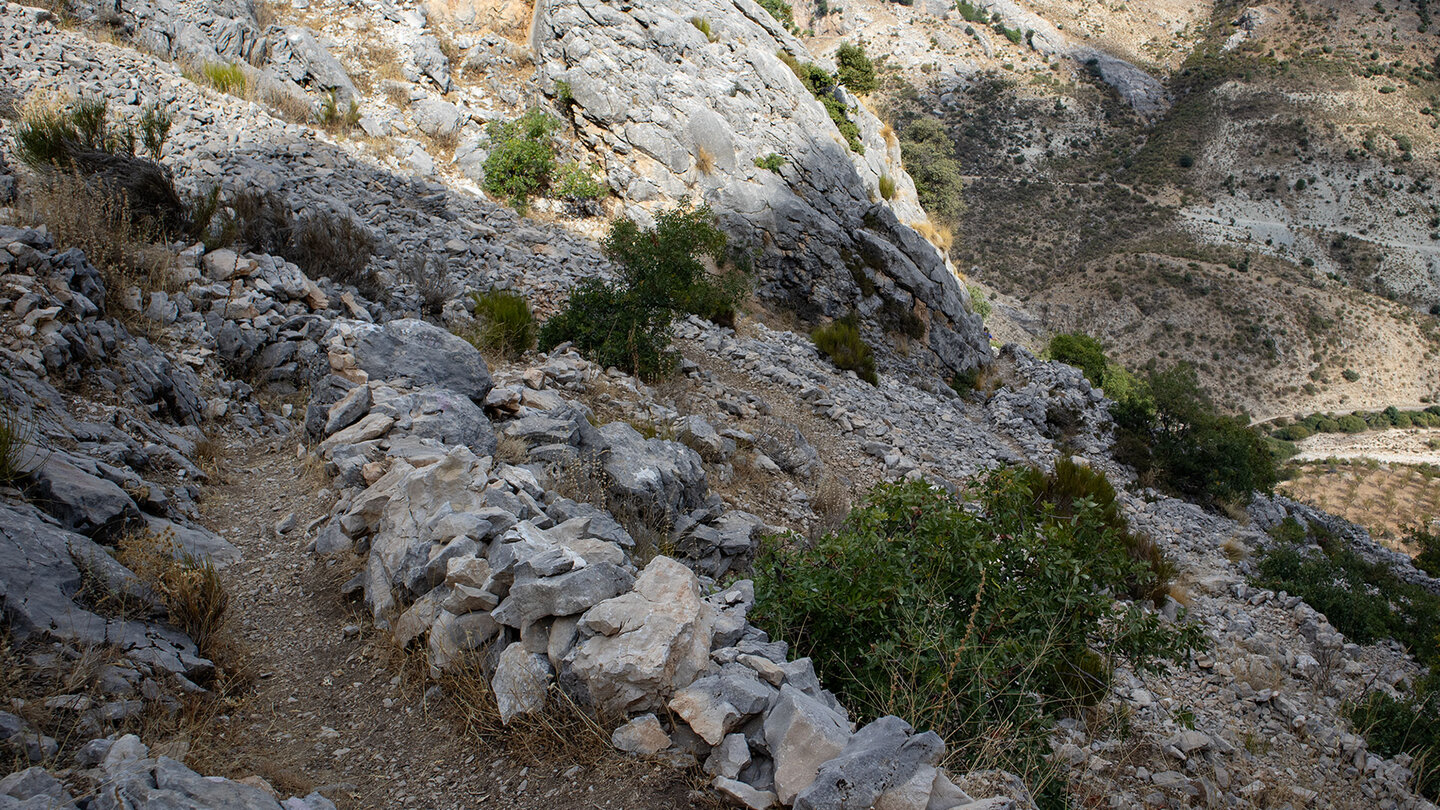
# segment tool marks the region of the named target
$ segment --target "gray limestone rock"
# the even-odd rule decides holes
[[[458,392],[480,405],[493,386],[487,365],[477,349],[466,341],[440,328],[416,319],[400,319],[378,326],[367,327],[360,335],[355,350],[357,364],[374,379],[389,381],[407,379],[416,387],[430,385]]]

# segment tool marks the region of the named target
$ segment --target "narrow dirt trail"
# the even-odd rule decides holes
[[[538,753],[461,732],[458,721],[462,710],[404,661],[387,635],[374,631],[360,604],[341,597],[340,586],[355,570],[343,561],[321,561],[306,552],[306,526],[331,506],[315,492],[323,487],[297,457],[294,440],[259,448],[231,438],[223,466],[225,479],[208,486],[201,504],[208,525],[242,550],[244,558],[221,573],[230,597],[230,626],[244,650],[242,662],[254,683],[227,708],[229,712],[192,740],[191,764],[235,779],[257,774],[284,795],[321,791],[341,808],[516,808],[534,810],[689,807],[694,779],[690,774],[652,762],[636,762],[611,753],[579,759],[560,751]],[[284,536],[276,533],[276,523],[294,512],[295,528]],[[710,797],[697,797],[701,806],[710,806]]]

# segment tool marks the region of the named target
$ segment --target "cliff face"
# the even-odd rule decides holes
[[[652,0],[630,4],[590,0],[548,0],[537,5],[530,40],[543,85],[556,85],[571,96],[577,133],[607,160],[608,178],[631,216],[644,220],[649,211],[691,197],[713,205],[731,236],[755,256],[759,294],[810,321],[858,310],[872,333],[896,331],[909,312],[927,326],[911,361],[940,374],[968,369],[989,356],[981,320],[969,312],[966,294],[944,256],[910,226],[929,224],[900,161],[898,144],[866,106],[841,87],[833,92],[858,131],[853,149],[825,109],[781,58],[782,52],[801,63],[817,60],[769,14],[750,0]],[[777,172],[756,166],[755,161],[773,154],[785,159]],[[881,184],[894,191],[883,200]]]

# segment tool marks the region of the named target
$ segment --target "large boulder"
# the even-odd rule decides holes
[[[781,687],[779,697],[764,721],[764,737],[775,763],[774,781],[776,792],[781,802],[788,805],[815,781],[822,765],[843,751],[851,736],[850,725],[842,714],[822,701],[786,683]]]
[[[81,469],[64,456],[52,454],[32,473],[37,500],[45,510],[57,518],[65,528],[89,535],[99,534],[119,529],[126,523],[141,516],[132,498],[119,486],[111,481]]]
[[[493,385],[486,363],[478,350],[468,342],[438,327],[417,319],[398,319],[380,326],[366,325],[360,333],[354,351],[357,364],[372,380],[389,381],[409,380],[411,387],[433,386],[453,391],[468,397],[476,403],[481,405]]]
[[[813,782],[795,796],[795,810],[867,810],[872,807],[884,807],[890,810],[927,810],[938,774],[936,767],[945,753],[945,744],[934,731],[916,735],[909,724],[895,716],[885,716],[856,731],[839,754],[823,764]]]
[[[611,493],[625,509],[644,519],[669,527],[676,513],[696,508],[704,502],[707,492],[703,462],[697,453],[679,442],[644,437],[633,427],[623,422],[612,422],[598,428],[602,444],[607,448],[603,456],[604,469],[610,481]]]
[[[618,715],[662,709],[667,698],[677,689],[690,684],[707,665],[714,627],[714,608],[701,599],[698,579],[687,567],[665,556],[656,556],[636,580],[634,590],[605,601],[588,610],[580,619],[576,647],[565,657],[562,683],[602,710]]]

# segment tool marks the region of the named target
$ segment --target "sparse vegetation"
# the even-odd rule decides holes
[[[200,74],[204,81],[219,91],[230,94],[240,96],[244,96],[248,82],[243,67],[238,63],[207,62],[201,67]]]
[[[591,172],[589,167],[573,163],[562,166],[557,175],[558,182],[555,187],[555,196],[574,205],[583,206],[603,200],[608,195],[608,189]]]
[[[788,163],[788,159],[780,154],[772,152],[763,157],[756,157],[754,160],[754,165],[759,168],[778,173],[782,167]]]
[[[31,470],[37,451],[34,446],[34,429],[32,424],[25,419],[16,404],[6,400],[0,402],[0,486],[7,486],[15,483],[27,475]]]
[[[147,151],[153,159],[159,159],[173,123],[172,118],[167,107],[163,106],[157,102],[152,102],[143,109],[140,120],[141,136],[141,142]]]
[[[377,301],[383,293],[369,264],[377,246],[375,240],[367,228],[349,218],[320,210],[312,211],[297,219],[278,193],[247,190],[236,195],[229,203],[231,213],[226,216],[223,227],[236,243],[258,252],[280,255],[300,266],[311,276],[323,276],[342,284],[353,285],[369,298]]]
[[[881,176],[878,182],[878,188],[880,195],[883,199],[888,201],[893,199],[896,195],[896,185],[894,179],[887,174]]]
[[[879,485],[838,531],[807,544],[780,537],[767,542],[756,565],[756,621],[774,637],[790,640],[795,656],[812,656],[823,683],[838,691],[862,721],[891,712],[946,738],[953,752],[975,767],[1000,767],[1022,775],[1045,807],[1065,806],[1063,781],[1051,770],[1047,732],[1052,716],[1073,706],[1091,704],[1106,693],[1112,667],[1121,660],[1142,671],[1160,670],[1201,646],[1199,627],[1167,624],[1137,605],[1114,601],[1136,577],[1152,582],[1147,564],[1132,557],[1114,527],[1124,519],[1082,492],[1104,476],[1063,484],[1038,471],[1004,468],[968,483],[968,504],[923,482]]]
[[[332,132],[342,133],[352,131],[358,124],[361,116],[357,99],[351,99],[348,104],[342,107],[336,91],[332,89],[326,96],[317,113],[317,121],[324,128]]]
[[[536,328],[533,314],[526,298],[517,292],[506,290],[491,290],[484,293],[472,293],[472,312],[479,323],[479,327],[471,339],[476,346],[488,355],[504,360],[515,360],[536,344]]]
[[[671,324],[676,314],[694,313],[718,322],[733,321],[735,308],[748,290],[748,275],[742,268],[725,266],[726,238],[715,226],[710,208],[681,205],[660,214],[653,230],[644,230],[629,218],[615,222],[603,245],[605,253],[618,267],[621,275],[615,282],[588,278],[575,287],[565,309],[544,323],[538,339],[542,351],[569,340],[586,356],[603,365],[613,366],[652,380],[667,374],[675,361],[669,350]],[[715,262],[722,272],[712,273],[706,269],[705,258]]]
[[[992,312],[992,305],[988,299],[983,289],[975,285],[967,285],[967,290],[970,295],[972,310],[976,314],[980,316],[982,320],[987,320]]]
[[[553,135],[559,128],[560,122],[541,109],[533,108],[520,117],[508,122],[495,121],[486,126],[491,145],[491,151],[484,164],[486,191],[507,198],[514,207],[522,211],[527,207],[529,197],[543,189],[550,181],[555,165]]]
[[[1428,676],[1416,683],[1408,695],[1396,697],[1382,691],[1372,691],[1347,711],[1351,721],[1363,734],[1370,748],[1377,755],[1388,758],[1404,753],[1412,757],[1411,769],[1414,775],[1414,790],[1432,801],[1440,800],[1440,670],[1432,670]]]
[[[163,599],[171,622],[193,640],[202,655],[215,658],[221,646],[229,600],[215,568],[208,560],[197,559],[177,546],[172,533],[168,531],[160,533],[145,530],[129,534],[119,541],[117,558]]]
[[[757,0],[758,4],[789,31],[798,36],[800,32],[793,18],[793,9],[791,5],[783,0]]]
[[[823,326],[817,328],[811,333],[812,342],[838,369],[854,371],[859,378],[873,385],[879,385],[873,352],[860,335],[858,317],[854,312]]]
[[[713,43],[717,40],[717,36],[713,33],[711,22],[707,17],[695,16],[690,19],[691,24],[705,36],[708,41]]]

